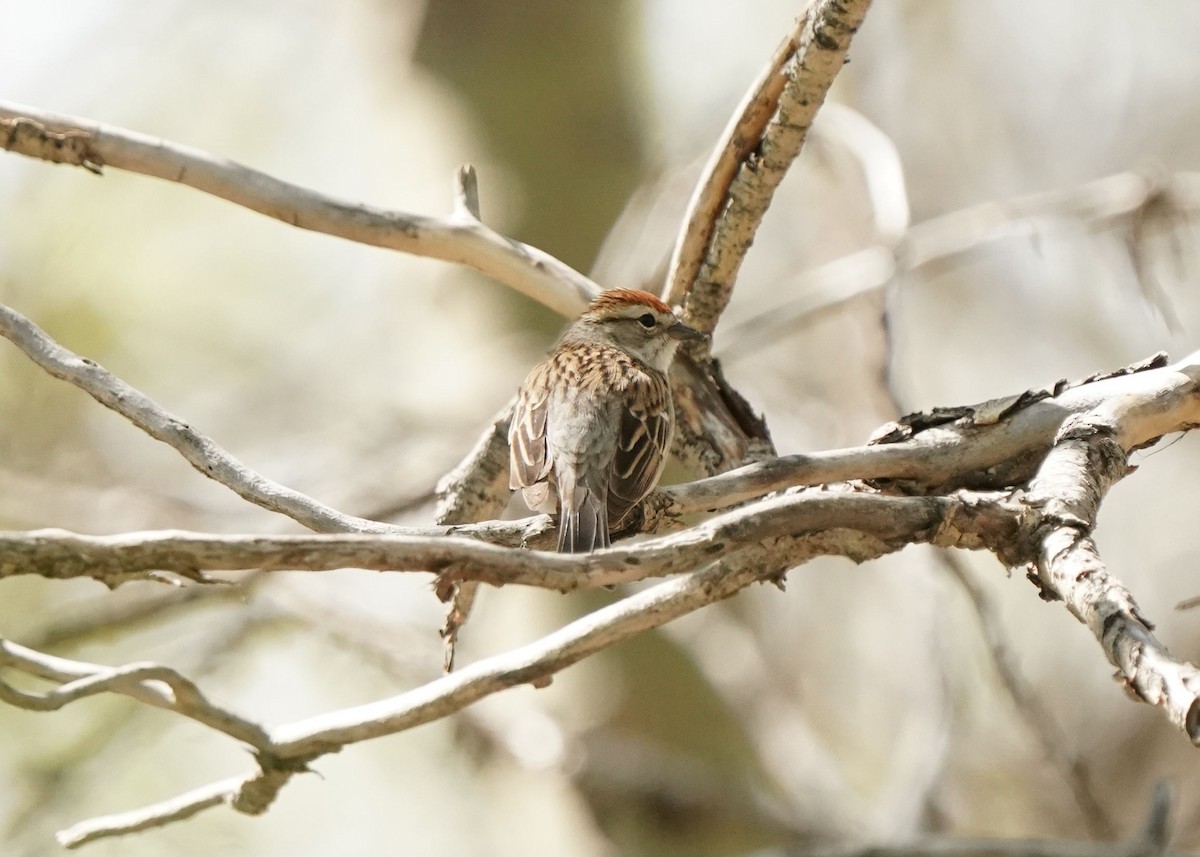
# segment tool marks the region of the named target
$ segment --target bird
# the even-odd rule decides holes
[[[600,293],[560,337],[548,357],[532,369],[520,387],[509,431],[511,490],[520,489],[530,510],[558,514],[558,552],[583,553],[611,546],[611,535],[627,525],[626,517],[656,485],[665,463],[676,419],[667,374],[680,342],[706,336],[680,321],[669,305],[647,291],[613,288]]]

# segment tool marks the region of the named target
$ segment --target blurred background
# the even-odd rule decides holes
[[[91,854],[307,853],[737,855],[824,843],[896,843],[931,835],[1075,838],[1132,837],[1158,780],[1177,790],[1176,846],[1200,846],[1200,758],[1157,711],[1127,701],[1088,631],[990,558],[914,549],[861,567],[834,559],[792,571],[786,594],[764,586],[563,672],[547,690],[520,688],[485,700],[458,717],[322,758],[259,819],[219,809],[163,829],[88,846]],[[1168,192],[1126,207],[1100,190],[1098,209],[1070,206],[1076,188],[1129,170],[1159,181],[1200,168],[1200,5],[1109,0],[897,0],[871,11],[831,96],[848,110],[818,126],[764,221],[715,344],[730,379],[766,416],[781,453],[854,445],[901,410],[969,403],[1126,364],[1164,348],[1176,359],[1197,348],[1200,322],[1195,214]],[[698,170],[740,97],[803,7],[800,2],[691,0],[428,0],[13,3],[0,7],[0,98],[161,136],[333,195],[432,216],[450,211],[453,170],[467,160],[479,168],[484,220],[612,285],[657,285]],[[348,512],[416,524],[432,521],[432,492],[555,337],[562,320],[474,272],[301,231],[173,184],[111,170],[103,176],[0,155],[0,299],[195,425],[259,472]],[[439,673],[441,611],[424,576],[350,572],[239,577],[243,585],[204,590],[15,578],[0,581],[0,636],[108,665],[150,659],[183,669],[219,701],[273,725],[404,691]],[[59,527],[93,534],[167,528],[223,532],[294,532],[294,523],[249,506],[107,411],[0,342],[0,529]],[[251,768],[242,749],[189,723],[120,699],[94,699],[50,715],[0,708],[0,851],[9,856],[57,853],[52,831],[93,815],[131,809]],[[1179,658],[1200,660],[1200,615],[1172,609],[1199,590],[1195,437],[1137,455],[1138,473],[1110,494],[1097,532],[1101,548]],[[961,216],[944,222],[973,238],[853,299],[819,311],[812,271],[849,253],[892,241],[869,191],[897,154],[915,226],[972,206],[1042,194],[1032,205],[991,208],[990,227]],[[563,596],[513,589],[485,592],[461,643],[460,664],[530,641],[621,593]]]

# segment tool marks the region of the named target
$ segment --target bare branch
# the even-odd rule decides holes
[[[499,522],[483,527],[410,528],[349,516],[294,490],[259,475],[207,437],[92,360],[78,356],[57,343],[31,321],[7,306],[0,305],[0,336],[8,339],[48,373],[81,389],[102,404],[119,414],[154,438],[174,448],[202,474],[227,487],[251,503],[285,515],[315,531],[385,534],[432,535],[446,534],[485,535],[489,540],[509,544],[523,544],[545,529],[545,520],[535,518],[522,522]]]
[[[952,410],[956,416],[914,433],[905,431],[900,442],[784,456],[754,463],[713,477],[660,489],[646,502],[653,513],[676,515],[719,508],[789,487],[853,480],[898,480],[923,491],[951,490],[962,485],[999,488],[1031,479],[1062,424],[1071,414],[1084,414],[1120,400],[1129,404],[1122,426],[1125,448],[1137,447],[1169,433],[1200,425],[1200,400],[1196,391],[1200,372],[1200,351],[1172,365],[1119,373],[1070,385],[1062,381],[1047,388]]]
[[[459,219],[472,219],[480,222],[480,204],[477,173],[471,164],[464,164],[459,170],[455,178],[454,211],[454,216]]]
[[[737,273],[778,184],[801,149],[808,130],[846,56],[852,37],[868,11],[870,0],[816,0],[781,45],[724,134],[695,193],[673,256],[665,294],[669,303],[682,303],[684,320],[695,328],[711,333],[729,299]]]
[[[695,328],[711,333],[729,300],[738,272],[775,190],[803,144],[808,129],[846,55],[852,37],[870,5],[869,0],[816,0],[784,41],[745,98],[742,105],[722,137],[694,193],[672,257],[663,296],[669,303],[682,304],[682,318]],[[775,453],[766,424],[725,380],[720,365],[709,356],[704,345],[681,355],[672,371],[674,388],[686,387],[691,396],[676,396],[685,411],[678,423],[675,450],[680,460],[710,475]]]
[[[269,757],[287,773],[286,760],[299,760],[300,764],[349,744],[402,731],[449,715],[490,694],[525,683],[544,685],[552,674],[604,648],[733,594],[766,574],[778,574],[780,569],[751,562],[741,565],[712,564],[708,569],[659,585],[589,615],[530,645],[474,664],[396,697],[304,720],[271,730]],[[164,824],[226,802],[239,809],[236,797],[252,779],[236,777],[133,812],[86,821],[60,833],[60,842],[76,845],[92,839]]]
[[[569,317],[578,313],[599,290],[591,280],[545,252],[502,235],[481,223],[469,207],[452,217],[440,219],[382,209],[329,196],[287,182],[201,150],[111,126],[8,102],[0,102],[0,145],[7,150],[53,162],[77,164],[98,172],[101,164],[186,185],[300,228],[324,233],[365,244],[466,265]]]
[[[1129,590],[1107,569],[1091,536],[1100,502],[1110,486],[1127,472],[1128,426],[1147,405],[1115,401],[1104,411],[1072,418],[1064,423],[1055,444],[1030,487],[1026,501],[1030,509],[1023,526],[1025,543],[1035,558],[1038,573],[1031,575],[1047,597],[1063,600],[1070,611],[1096,636],[1110,662],[1118,668],[1128,690],[1142,700],[1163,708],[1172,723],[1200,746],[1200,671],[1192,664],[1175,660],[1152,632],[1153,625],[1142,614]]]
[[[26,781],[18,799],[19,805],[8,819],[7,831],[11,840],[33,833],[42,826],[36,821],[69,809],[84,771],[76,764],[80,758],[94,758],[133,736],[142,736],[155,729],[152,708],[111,705],[97,708],[82,733],[70,738],[62,756],[42,767]],[[289,617],[279,611],[262,609],[261,602],[255,601],[248,609],[230,612],[215,624],[208,624],[209,636],[194,641],[175,659],[176,667],[196,680],[207,676],[230,656],[243,651],[249,637],[271,622],[288,621]],[[183,593],[210,596],[218,593],[245,592],[247,587],[224,586],[220,587],[192,587]],[[106,610],[110,599],[94,599],[93,603],[119,623],[122,618]],[[129,624],[110,625],[109,634],[131,631]],[[68,645],[80,641],[56,635]],[[47,640],[45,632],[34,635],[33,639]],[[263,581],[268,575],[259,575],[249,579]],[[134,617],[133,625],[150,617]],[[182,602],[175,600],[167,609]],[[91,630],[79,627],[84,634]]]
[[[256,770],[253,774],[222,780],[193,790],[162,802],[127,812],[93,818],[76,824],[59,832],[55,837],[61,846],[72,849],[106,837],[121,835],[159,827],[188,818],[208,808],[228,803],[244,784],[258,774]]]
[[[721,136],[694,190],[669,264],[663,298],[674,305],[682,302],[690,285],[697,276],[737,171],[758,146],[776,109],[786,80],[784,68],[799,46],[807,19],[802,17],[796,20],[792,31],[787,34],[746,94]]]
[[[59,834],[70,847],[104,836],[159,826],[223,803],[248,814],[263,812],[284,784],[318,755],[445,717],[492,693],[521,684],[546,685],[556,672],[600,650],[765,581],[779,582],[788,569],[818,555],[837,554],[862,561],[916,542],[992,550],[1009,564],[1035,558],[1044,592],[1062,599],[1091,628],[1140,698],[1160,706],[1200,744],[1200,670],[1170,658],[1124,588],[1103,566],[1090,536],[1097,507],[1110,484],[1124,475],[1128,451],[1171,432],[1200,424],[1200,354],[1171,366],[1006,399],[898,425],[884,444],[775,459],[717,477],[663,489],[647,502],[643,527],[653,531],[665,517],[756,501],[678,533],[577,558],[497,546],[539,544],[549,519],[465,525],[470,519],[497,517],[506,500],[504,412],[440,488],[439,528],[400,528],[348,516],[254,473],[206,437],[94,363],[63,349],[24,317],[0,307],[0,331],[48,372],[81,388],[251,502],[334,536],[219,536],[174,532],[85,537],[59,531],[0,535],[0,575],[91,576],[112,585],[162,569],[195,578],[200,570],[370,568],[434,573],[454,597],[446,635],[451,650],[478,583],[532,585],[564,590],[681,574],[570,624],[544,638],[393,697],[269,729],[213,704],[180,672],[150,663],[107,667],[54,657],[0,639],[0,666],[56,683],[49,691],[31,692],[0,681],[0,700],[29,710],[50,711],[102,693],[118,693],[190,718],[254,747],[260,768],[135,812],[95,819]],[[326,197],[192,149],[99,125],[0,104],[0,141],[6,149],[97,171],[106,164],[186,184],[299,227],[471,266],[566,314],[574,314],[598,288],[591,281],[540,251],[507,239],[480,223],[477,182],[470,167],[459,172],[452,216],[440,219],[388,212]],[[667,295],[683,302],[685,318],[704,330],[715,328],[771,196],[800,147],[870,0],[816,0],[803,24],[786,41],[728,132],[695,199],[673,260]],[[770,447],[765,429],[704,354],[681,360],[673,382],[693,394],[682,398],[680,456],[711,474]],[[900,240],[906,209],[883,251],[858,256],[876,279],[919,257],[912,229]],[[877,480],[877,486],[839,486],[755,500],[768,491],[852,479]],[[1147,851],[1165,847],[1165,810],[1137,847]],[[980,489],[1018,486],[1036,475],[1027,495],[983,494]],[[995,853],[965,844],[960,851],[931,845],[929,854]],[[856,268],[837,293],[854,293]],[[889,495],[898,485],[918,496]]]
[[[0,119],[0,148],[25,154],[54,163],[80,166],[97,175],[102,175],[102,165],[98,155],[91,151],[90,137],[87,133],[79,131],[55,132],[32,120],[25,118]]]
[[[439,480],[436,490],[438,498],[436,521],[440,524],[460,524],[498,517],[507,505],[511,492],[508,486],[509,460],[508,429],[516,401],[515,395],[497,415],[461,463]],[[478,591],[478,582],[465,580],[451,583],[440,588],[438,595],[449,606],[440,632],[444,643],[444,669],[447,673],[454,668],[458,636],[471,615]]]
[[[343,514],[302,494],[254,473],[241,462],[181,419],[169,413],[144,394],[124,382],[90,359],[81,357],[58,344],[30,320],[8,307],[0,304],[0,335],[9,340],[49,374],[82,389],[103,405],[120,414],[152,437],[172,447],[201,473],[229,488],[248,501],[265,509],[285,515],[312,529],[319,531],[391,532],[395,530],[394,526]]]
[[[682,573],[760,543],[787,536],[823,533],[815,550],[803,550],[797,541],[794,554],[778,556],[794,565],[822,553],[859,554],[863,541],[873,546],[882,541],[905,544],[937,537],[942,545],[974,548],[996,544],[1012,527],[1012,511],[995,497],[964,492],[951,497],[901,497],[878,494],[868,489],[788,494],[759,501],[672,534],[583,555],[517,550],[470,539],[433,535],[211,535],[175,531],[92,537],[54,530],[0,534],[0,577],[32,573],[56,578],[93,577],[110,584],[144,576],[150,569],[180,572],[252,569],[326,571],[345,568],[433,572],[450,581],[474,580],[495,585],[521,584],[566,592]]]
[[[106,692],[129,696],[141,702],[178,713],[261,750],[269,746],[270,740],[262,727],[210,702],[193,683],[173,669],[153,664],[132,664],[116,668],[108,668],[41,653],[0,638],[0,665],[60,683],[58,687],[44,694],[26,693],[0,681],[0,699],[16,707],[37,711],[52,711],[83,698]]]

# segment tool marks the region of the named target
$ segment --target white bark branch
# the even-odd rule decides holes
[[[244,784],[257,775],[256,771],[245,776],[233,777],[207,785],[158,803],[126,812],[97,817],[80,822],[58,832],[55,839],[65,848],[73,849],[103,838],[137,832],[158,827],[188,818],[208,808],[228,803]]]
[[[479,205],[476,190],[473,206],[458,204],[454,216],[435,218],[384,209],[340,199],[277,179],[267,174],[192,147],[76,117],[61,115],[30,106],[0,101],[0,148],[37,158],[88,167],[94,173],[109,166],[186,185],[299,228],[319,232],[370,245],[466,265],[569,317],[578,313],[599,290],[591,280],[545,252],[506,237],[486,226],[474,215]],[[455,199],[466,198],[459,190]]]
[[[766,569],[756,564],[726,568],[719,563],[675,581],[666,582],[574,622],[557,632],[525,647],[479,662],[396,697],[271,729],[267,747],[261,753],[279,764],[295,759],[299,770],[313,758],[352,743],[399,732],[450,715],[486,695],[524,683],[545,684],[550,675],[603,648],[730,595],[758,579],[765,572],[778,573],[779,569]],[[99,838],[159,826],[226,802],[239,809],[238,797],[254,779],[239,776],[139,810],[88,820],[59,833],[60,842],[73,847]],[[273,785],[293,773],[285,765]]]
[[[694,193],[671,260],[663,295],[668,302],[682,304],[681,317],[695,328],[712,333],[731,296],[736,277],[776,189],[801,148],[814,117],[844,60],[851,40],[869,8],[870,0],[815,0],[783,42],[724,133]],[[689,408],[693,399],[702,405],[693,413],[683,413],[677,423],[676,454],[689,465],[710,475],[775,453],[766,424],[724,378],[720,368],[702,344],[685,350],[672,373],[674,386],[684,383],[695,396],[677,397],[677,407]]]
[[[31,321],[7,306],[0,305],[0,336],[9,340],[49,374],[76,386],[154,438],[173,448],[201,474],[227,487],[256,506],[285,515],[314,531],[427,536],[458,534],[480,536],[504,544],[524,544],[547,528],[545,518],[534,518],[519,522],[494,522],[485,525],[412,528],[373,521],[342,513],[308,496],[259,475],[213,441],[92,360],[80,356],[61,346]]]
[[[236,536],[218,537],[173,534],[88,537],[46,532],[4,537],[0,576],[33,572],[53,577],[92,576],[113,585],[157,569],[191,575],[200,570],[306,568],[314,570],[347,567],[441,571],[449,569],[446,579],[525,584],[567,590],[678,572],[718,541],[724,550],[772,536],[780,527],[791,533],[828,526],[825,522],[872,503],[898,510],[906,498],[852,494],[799,495],[757,503],[673,535],[580,558],[541,553],[513,553],[478,540],[509,545],[539,543],[552,524],[545,515],[520,521],[420,528],[389,527],[382,533],[341,538]],[[901,442],[774,459],[704,480],[660,489],[647,503],[646,527],[654,529],[662,517],[722,508],[782,489],[856,479],[903,481],[910,491],[946,491],[967,484],[999,488],[1032,478],[1065,418],[1121,403],[1123,444],[1130,449],[1200,422],[1195,379],[1200,373],[1199,352],[1174,365],[1107,377],[1063,389],[1056,397],[1016,396],[954,411],[956,420],[917,431]]]
[[[270,744],[266,729],[210,702],[194,684],[173,669],[153,664],[130,664],[122,667],[108,668],[37,652],[0,637],[0,666],[18,670],[58,684],[54,689],[42,694],[23,692],[0,680],[0,699],[16,707],[37,711],[53,711],[84,698],[107,692],[128,696],[144,703],[180,714],[260,750],[266,749]]]
[[[394,527],[341,513],[307,496],[260,476],[183,420],[169,413],[148,397],[88,358],[83,358],[60,345],[31,321],[9,307],[0,305],[0,336],[8,339],[46,372],[83,390],[101,404],[120,414],[149,435],[175,449],[198,471],[234,491],[244,499],[265,509],[283,514],[314,530],[330,532],[393,532]]]

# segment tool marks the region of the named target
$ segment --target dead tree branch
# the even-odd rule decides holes
[[[278,536],[220,535],[180,532],[132,533],[115,536],[89,536],[53,530],[0,535],[0,578],[21,574],[36,574],[55,579],[89,577],[111,585],[145,577],[149,571],[170,571],[194,578],[199,571],[264,570],[328,571],[347,568],[434,573],[449,581],[471,580],[495,585],[518,584],[566,592],[678,574],[776,539],[826,532],[810,551],[795,545],[795,559],[825,553],[857,556],[863,548],[900,539],[902,544],[929,540],[937,532],[940,545],[970,548],[1001,545],[1012,529],[1012,512],[996,497],[964,491],[949,497],[900,497],[847,488],[843,491],[799,493],[764,499],[676,533],[581,556],[507,548],[468,538],[363,534]]]
[[[500,546],[535,543],[551,523],[544,515],[520,521],[420,528],[393,527],[385,533],[336,536],[215,536],[169,533],[92,537],[52,531],[0,536],[0,576],[35,573],[51,577],[91,576],[112,585],[161,569],[187,575],[210,570],[359,568],[432,571],[448,579],[541,586],[566,591],[674,573],[752,542],[854,522],[864,532],[878,531],[870,515],[904,517],[906,507],[961,488],[1004,490],[1036,476],[1063,425],[1092,413],[1120,408],[1121,448],[1134,449],[1200,422],[1196,383],[1200,352],[1176,364],[1105,376],[1075,385],[1060,384],[1058,396],[1045,389],[946,412],[939,423],[932,415],[916,415],[885,431],[905,435],[902,440],[821,454],[782,457],[703,480],[662,489],[647,501],[646,525],[650,530],[661,516],[724,508],[784,489],[858,479],[905,485],[905,491],[934,497],[898,497],[863,490],[792,494],[757,502],[667,536],[578,558],[540,552],[513,554]],[[989,503],[989,497],[964,491],[956,502]]]
[[[149,397],[88,358],[81,357],[60,345],[30,320],[5,305],[0,305],[0,336],[9,340],[50,375],[76,386],[153,437],[176,450],[195,469],[259,507],[282,514],[315,531],[384,534],[433,535],[478,535],[500,544],[524,544],[538,536],[548,526],[544,518],[534,518],[521,522],[495,522],[482,526],[416,528],[404,527],[346,515],[308,496],[261,476],[185,421],[162,408]]]
[[[0,148],[53,162],[85,166],[98,174],[105,165],[182,184],[297,227],[375,246],[466,265],[563,314],[576,315],[599,290],[591,280],[541,250],[508,238],[486,226],[477,217],[478,195],[472,170],[464,169],[456,179],[455,210],[450,217],[436,218],[388,210],[340,199],[277,179],[267,174],[192,147],[76,117],[60,115],[26,105],[0,102]],[[472,194],[463,193],[464,182],[471,182]],[[456,201],[474,199],[474,208]]]
[[[1067,420],[1026,496],[1028,511],[1023,529],[1027,548],[1032,550],[1037,571],[1031,578],[1041,585],[1046,596],[1064,601],[1070,612],[1092,632],[1131,693],[1143,701],[1163,708],[1171,722],[1200,746],[1200,671],[1192,664],[1176,660],[1153,634],[1153,624],[1142,614],[1130,591],[1108,570],[1091,535],[1101,501],[1111,485],[1124,476],[1128,468],[1128,451],[1139,444],[1130,442],[1130,427],[1140,418],[1154,418],[1144,404],[1113,401],[1109,407]]]
[[[682,304],[684,321],[697,329],[711,333],[729,300],[737,274],[778,185],[802,147],[808,131],[834,79],[844,63],[853,36],[868,12],[870,0],[815,1],[781,44],[724,133],[693,196],[670,265],[665,293],[668,302]]]
[[[254,473],[241,462],[181,419],[167,412],[148,397],[109,372],[94,361],[80,356],[61,346],[31,321],[9,307],[0,305],[0,335],[10,341],[46,372],[83,390],[101,404],[115,411],[152,437],[172,447],[198,471],[234,491],[244,499],[267,510],[283,514],[316,531],[393,532],[392,526],[343,514],[308,497]]]

